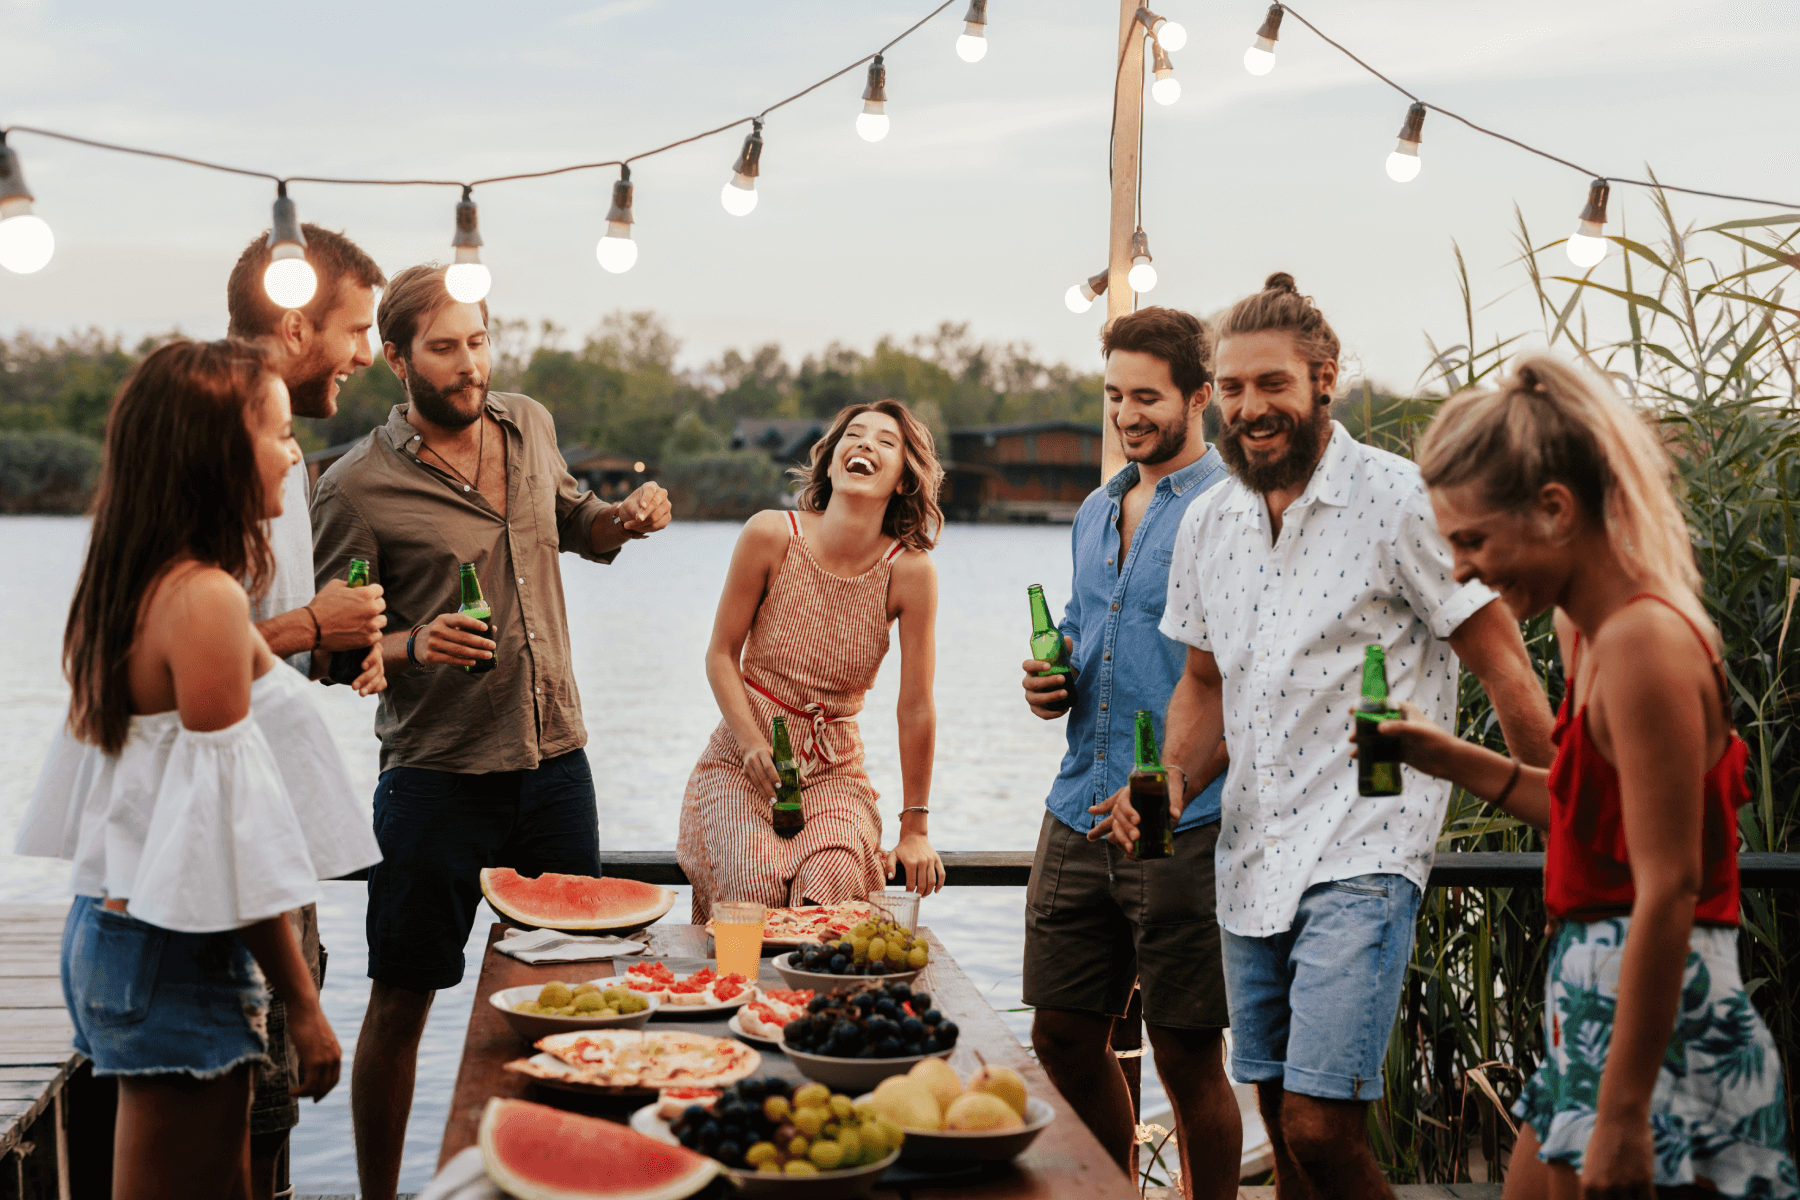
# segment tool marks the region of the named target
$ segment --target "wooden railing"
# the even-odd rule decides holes
[[[1428,881],[1429,887],[1542,887],[1543,853],[1461,852],[1438,854]],[[942,851],[947,886],[1027,886],[1033,855],[1030,851]],[[668,886],[687,884],[688,879],[675,860],[674,851],[603,851],[601,857],[605,874]],[[1800,853],[1743,853],[1739,855],[1741,883],[1746,888],[1800,888]]]

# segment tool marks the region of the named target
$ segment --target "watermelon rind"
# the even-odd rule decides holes
[[[637,930],[662,918],[674,906],[676,895],[672,889],[654,886],[655,896],[640,909],[627,912],[598,913],[588,917],[532,910],[530,888],[539,881],[521,876],[511,868],[483,868],[479,874],[482,891],[490,906],[504,918],[520,926],[593,934],[620,933]],[[586,879],[590,877],[545,875],[537,879]]]
[[[631,1152],[636,1142],[663,1152],[668,1149],[634,1131],[614,1123],[516,1099],[496,1097],[489,1099],[479,1127],[478,1139],[489,1180],[517,1200],[682,1200],[706,1187],[723,1168],[716,1160],[681,1149],[680,1154],[693,1161],[685,1172],[653,1187],[623,1190],[615,1175],[621,1151],[641,1166],[643,1154]],[[589,1168],[590,1184],[572,1188],[530,1178],[528,1164],[506,1162],[499,1144],[500,1124],[509,1117],[551,1120],[574,1127],[594,1126],[608,1135],[602,1151],[578,1137],[567,1139],[559,1151],[559,1165],[567,1169],[569,1157],[587,1149],[594,1161],[577,1165]]]

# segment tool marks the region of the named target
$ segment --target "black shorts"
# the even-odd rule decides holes
[[[269,1067],[258,1069],[250,1119],[250,1131],[253,1136],[284,1134],[299,1122],[298,1100],[289,1095],[289,1088],[302,1082],[299,1055],[286,1033],[286,1007],[279,998],[271,995],[267,1019]],[[293,934],[316,988],[323,988],[326,954],[320,942],[316,905],[309,905],[287,914]]]
[[[1225,1028],[1229,1020],[1215,907],[1213,855],[1220,827],[1217,822],[1176,833],[1172,858],[1139,862],[1105,841],[1091,841],[1046,812],[1027,891],[1023,999],[1029,1006],[1115,1016],[1125,1014],[1134,984],[1141,984],[1144,1020],[1156,1026],[1186,1029]]]
[[[482,897],[479,874],[483,867],[510,867],[528,877],[550,872],[600,876],[594,784],[585,753],[578,749],[528,770],[468,775],[399,766],[382,774],[374,798],[374,830],[384,859],[369,871],[367,920],[369,978],[422,993],[456,986],[464,977],[464,950]]]

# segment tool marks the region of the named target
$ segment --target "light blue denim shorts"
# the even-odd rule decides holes
[[[74,1048],[92,1060],[96,1076],[184,1074],[200,1079],[217,1078],[244,1064],[266,1065],[268,994],[259,968],[236,932],[197,934],[169,931],[106,908],[97,898],[77,896],[64,927],[61,971],[65,1002],[74,1026]]]
[[[1411,955],[1421,891],[1409,879],[1394,874],[1371,874],[1313,885],[1304,892],[1290,929],[1268,937],[1243,937],[1221,929],[1223,961],[1231,1016],[1231,1074],[1240,1083],[1282,1082],[1285,1091],[1327,1099],[1370,1101],[1382,1096],[1382,1069]]]

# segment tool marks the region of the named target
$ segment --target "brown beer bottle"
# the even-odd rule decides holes
[[[1132,848],[1132,855],[1139,859],[1169,858],[1173,852],[1173,832],[1171,827],[1168,772],[1160,763],[1154,732],[1152,712],[1140,709],[1135,716],[1135,766],[1129,778],[1129,799],[1139,818],[1139,835]]]
[[[773,718],[771,739],[774,763],[780,783],[773,805],[772,820],[774,831],[783,838],[791,838],[800,833],[804,825],[804,816],[801,800],[802,788],[797,761],[792,748],[785,715],[778,715]]]

